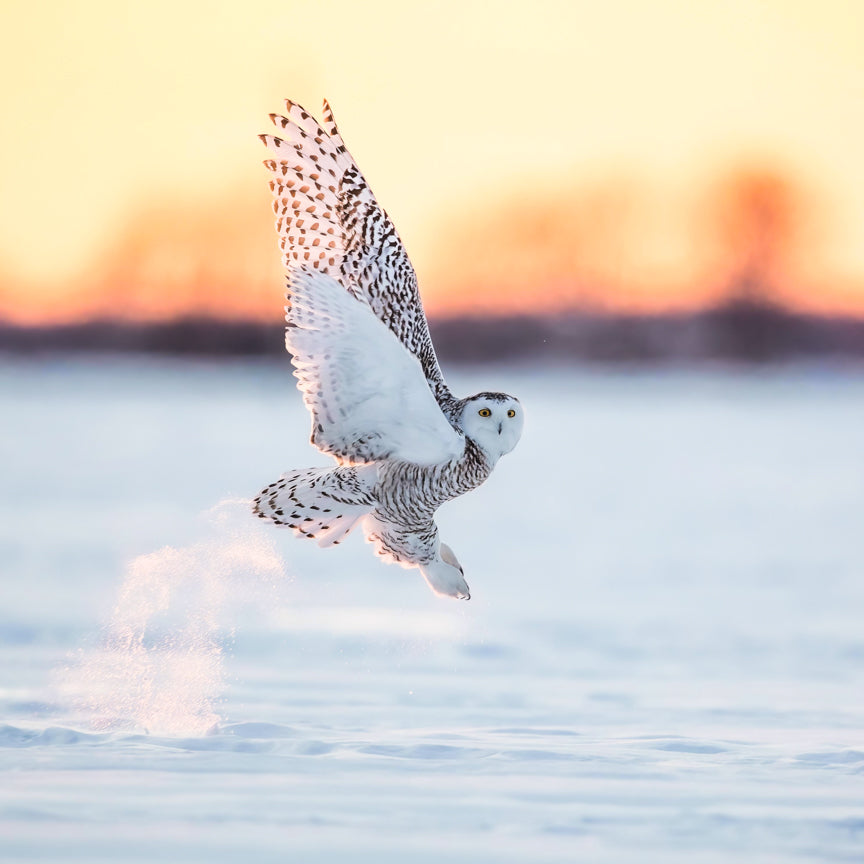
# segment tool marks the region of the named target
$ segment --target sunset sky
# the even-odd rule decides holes
[[[328,2],[179,0],[52,2],[5,0],[0,29],[0,148],[0,316],[24,321],[68,319],[93,314],[165,315],[197,308],[229,314],[266,315],[279,308],[280,280],[261,146],[255,137],[287,95],[317,112],[322,96],[329,98],[349,147],[409,247],[429,310],[537,308],[558,298],[642,309],[680,307],[710,300],[725,276],[710,216],[724,179],[739,171],[776,172],[792,182],[798,208],[784,272],[786,299],[812,309],[864,312],[864,3],[853,0],[614,0],[606,2]],[[206,299],[182,285],[213,285]]]

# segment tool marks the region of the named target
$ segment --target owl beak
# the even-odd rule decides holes
[[[498,431],[498,435],[502,434],[503,423],[500,423],[499,421]]]

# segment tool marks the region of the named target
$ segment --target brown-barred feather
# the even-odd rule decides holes
[[[288,292],[290,296],[290,273],[296,268],[314,270],[334,277],[351,293],[365,298],[374,312],[420,362],[432,391],[451,423],[456,421],[456,403],[439,368],[419,294],[416,276],[397,231],[380,205],[344,144],[328,103],[324,104],[324,129],[298,104],[286,100],[286,116],[269,115],[284,136],[262,135],[261,139],[277,158],[264,163],[274,175],[271,185],[283,263],[289,275]]]

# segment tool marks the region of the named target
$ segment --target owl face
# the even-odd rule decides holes
[[[467,399],[461,417],[462,428],[466,435],[478,443],[487,454],[495,460],[513,449],[521,437],[524,419],[523,409],[519,400],[506,394],[484,392]]]

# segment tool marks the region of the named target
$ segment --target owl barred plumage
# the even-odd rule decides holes
[[[328,105],[324,102],[325,131],[304,108],[288,100],[286,115],[269,115],[286,137],[259,136],[276,158],[268,159],[282,257],[287,273],[286,342],[305,403],[312,416],[312,443],[337,461],[337,467],[290,471],[262,491],[254,502],[255,514],[327,546],[337,544],[359,524],[381,558],[408,567],[418,567],[435,592],[466,599],[470,596],[461,566],[450,548],[440,540],[433,516],[440,505],[484,483],[500,456],[512,450],[521,435],[523,416],[518,400],[506,394],[486,392],[461,400],[452,395],[440,370],[419,295],[416,276],[396,230],[378,203],[343,143]]]
[[[454,400],[440,370],[420,298],[416,275],[395,227],[378,203],[339,135],[330,105],[324,100],[325,132],[304,108],[286,99],[286,116],[271,113],[270,120],[292,138],[290,142],[271,135],[258,136],[278,158],[264,161],[274,176],[270,183],[283,263],[289,276],[299,267],[333,276],[353,294],[366,300],[377,316],[419,360],[439,403],[449,407]]]

